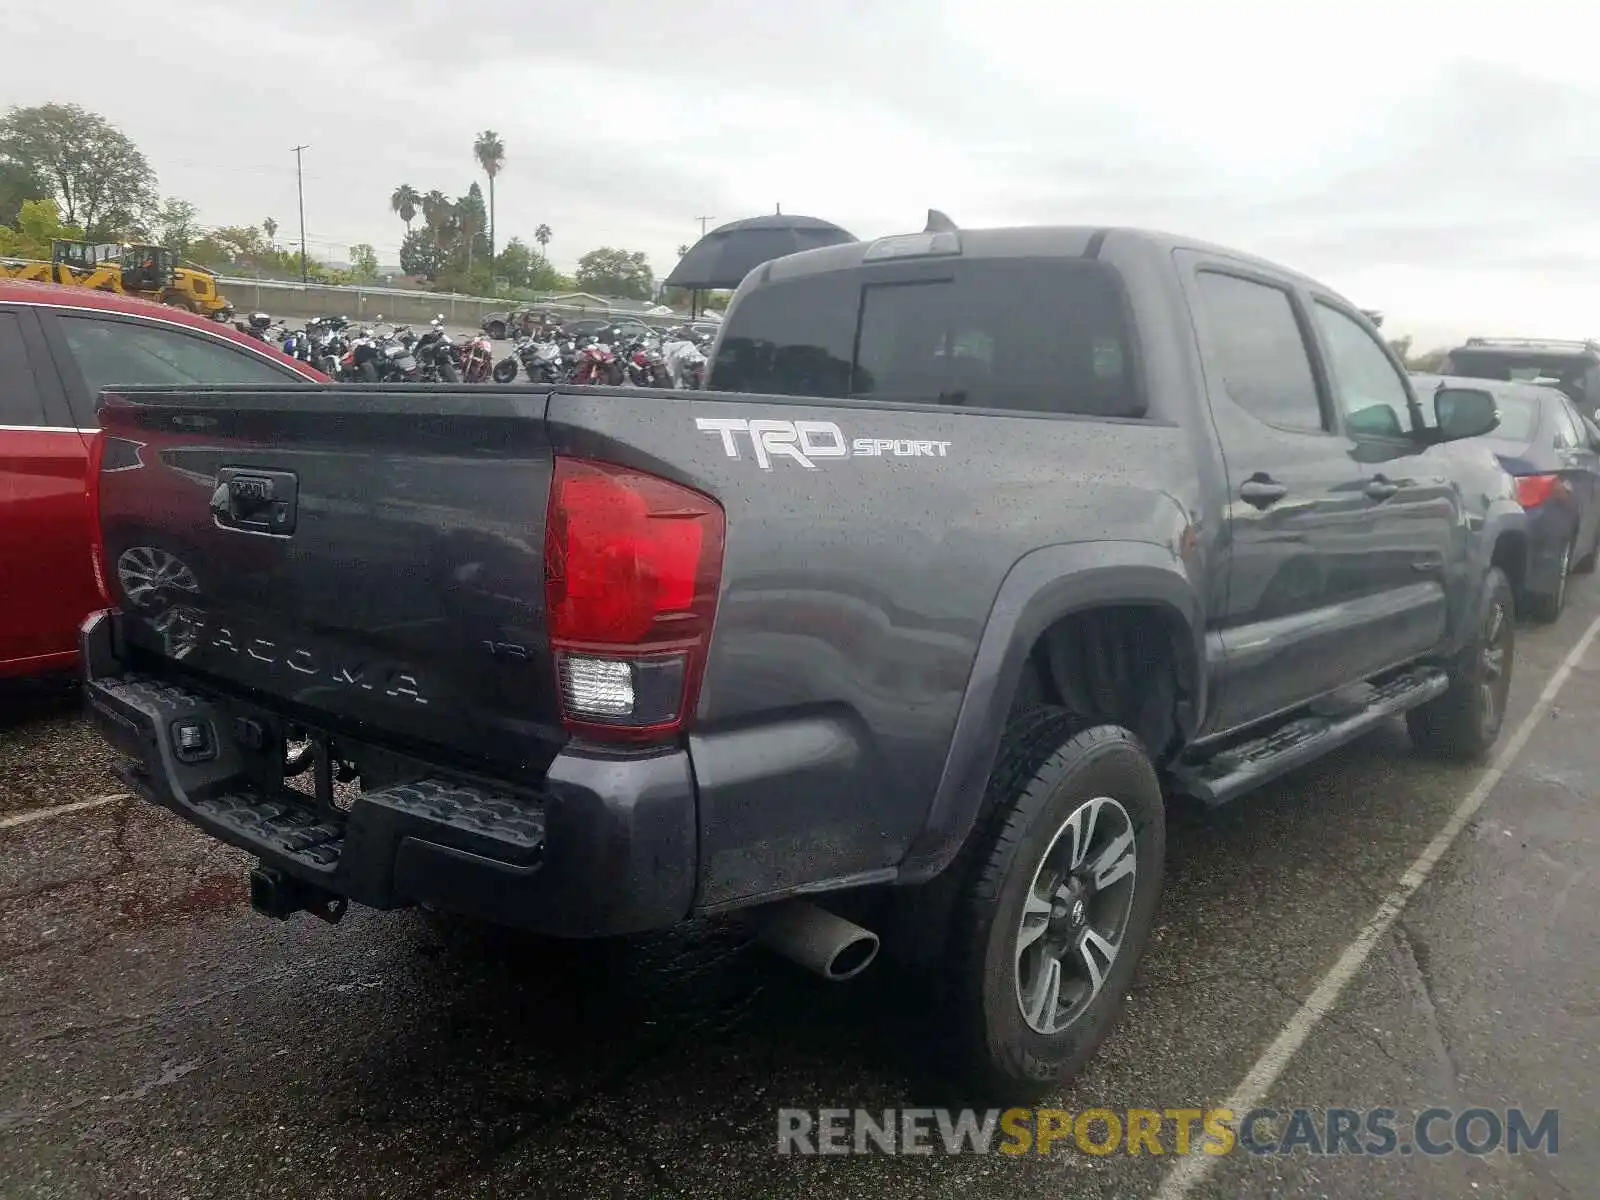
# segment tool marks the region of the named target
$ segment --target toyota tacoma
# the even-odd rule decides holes
[[[1419,751],[1475,760],[1497,739],[1513,665],[1513,574],[1527,551],[1513,485],[1480,442],[1499,420],[1488,392],[1443,387],[1423,402],[1362,310],[1310,279],[1256,258],[1180,237],[1116,228],[960,229],[936,212],[923,232],[795,254],[758,267],[739,287],[714,349],[708,390],[305,385],[107,390],[94,481],[107,607],[81,630],[89,706],[137,794],[254,856],[254,906],[272,916],[419,905],[567,938],[633,934],[712,914],[740,914],[768,945],[832,979],[856,974],[883,944],[937,970],[948,1055],[973,1079],[1020,1094],[1047,1088],[1083,1063],[1112,1026],[1151,927],[1164,868],[1166,794],[1224,803],[1402,713]],[[132,547],[154,547],[186,568],[135,594],[114,568]]]

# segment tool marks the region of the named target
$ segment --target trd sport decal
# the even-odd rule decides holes
[[[818,470],[815,460],[860,457],[893,457],[898,458],[947,457],[951,441],[860,437],[848,440],[839,426],[832,421],[723,418],[696,418],[696,426],[700,431],[719,435],[728,458],[742,458],[742,445],[747,443],[759,469],[770,470],[775,459],[788,458],[809,470]]]

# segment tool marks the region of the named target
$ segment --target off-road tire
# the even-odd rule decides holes
[[[1429,756],[1473,762],[1482,760],[1497,739],[1503,725],[1515,654],[1515,606],[1511,585],[1500,568],[1490,568],[1483,582],[1475,609],[1473,634],[1448,666],[1450,685],[1444,694],[1406,713],[1407,724],[1415,749]],[[1491,635],[1501,651],[1502,673],[1489,681],[1486,653]],[[1493,682],[1495,699],[1492,705],[1483,685]]]
[[[1129,730],[1103,724],[1075,732],[1064,709],[1037,709],[1013,721],[1006,732],[986,791],[984,817],[967,850],[952,868],[967,871],[955,906],[947,962],[937,968],[950,985],[945,1018],[961,1081],[978,1091],[973,1100],[1033,1098],[1047,1093],[1088,1061],[1113,1026],[1146,942],[1160,892],[1165,849],[1165,814],[1159,780],[1144,748]],[[1026,894],[1044,855],[1067,818],[1082,804],[1101,795],[1117,799],[1130,817],[1135,834],[1136,879],[1126,929],[1101,990],[1077,1019],[1049,1036],[1029,1027],[1021,1010],[1016,985],[1016,943]]]

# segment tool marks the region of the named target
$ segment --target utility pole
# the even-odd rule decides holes
[[[297,160],[297,188],[299,211],[300,235],[300,252],[302,283],[308,283],[308,262],[306,248],[303,191],[302,151],[310,146],[302,144],[292,148]]]
[[[700,224],[702,238],[706,235],[707,229],[707,223],[715,217],[709,216],[702,216],[695,218]]]

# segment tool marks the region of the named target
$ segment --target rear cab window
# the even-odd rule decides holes
[[[729,315],[708,384],[716,389],[779,396],[938,404],[1029,413],[1135,418],[1146,413],[1121,281],[1109,264],[1078,259],[973,259],[943,263],[912,278],[886,278],[866,267],[774,282],[745,294]]]

